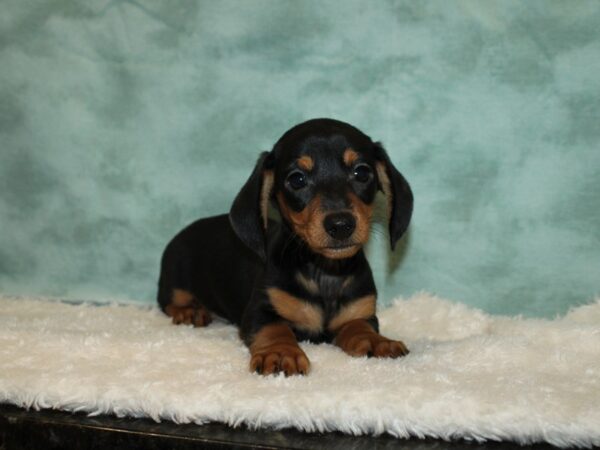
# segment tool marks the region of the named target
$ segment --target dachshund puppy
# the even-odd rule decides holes
[[[407,228],[412,214],[413,196],[408,183],[392,164],[383,147],[349,124],[331,119],[313,119],[295,126],[282,136],[271,151],[262,153],[252,173],[235,199],[229,213],[196,221],[175,236],[165,249],[162,259],[157,303],[174,322],[206,327],[214,313],[238,325],[241,337],[250,350],[250,370],[266,375],[282,371],[287,375],[308,374],[310,367],[309,359],[297,343],[303,340],[333,343],[351,356],[400,357],[409,352],[402,342],[391,340],[379,334],[376,313],[376,290],[370,268],[362,249],[368,239],[375,195],[379,189],[386,195],[389,218],[389,231],[392,250]],[[266,213],[270,202],[280,214],[281,222],[269,220]]]

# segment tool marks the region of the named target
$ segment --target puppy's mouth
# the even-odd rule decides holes
[[[339,244],[335,245],[332,245],[319,248],[319,253],[329,258],[335,259],[339,259],[351,257],[359,251],[362,245],[358,244]]]
[[[340,244],[327,246],[323,247],[323,249],[332,250],[343,250],[347,249],[361,247],[359,246],[361,245],[352,243],[350,244]]]

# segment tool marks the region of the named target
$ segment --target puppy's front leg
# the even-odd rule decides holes
[[[351,356],[368,356],[396,358],[410,353],[403,342],[391,340],[377,333],[371,324],[366,319],[356,319],[348,322],[339,327],[336,332],[334,343]]]
[[[251,355],[250,366],[250,370],[264,375],[268,375],[282,371],[286,376],[298,374],[308,374],[310,368],[310,364],[308,359],[303,351],[299,346],[295,336],[289,325],[280,322],[263,326],[254,336],[249,346]]]

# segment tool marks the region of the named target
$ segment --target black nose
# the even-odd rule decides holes
[[[328,234],[335,239],[340,240],[347,239],[353,232],[355,230],[356,222],[351,213],[332,213],[325,217],[323,224],[325,229]]]

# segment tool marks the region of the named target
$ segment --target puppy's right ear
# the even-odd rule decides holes
[[[266,238],[265,234],[268,222],[267,213],[274,183],[273,156],[271,152],[262,152],[252,173],[234,200],[229,215],[229,220],[234,231],[244,244],[259,256],[262,260],[266,262]]]
[[[397,242],[407,229],[413,212],[413,195],[410,186],[402,174],[395,168],[381,143],[375,143],[374,146],[377,161],[376,167],[380,188],[386,196],[388,204],[389,229],[391,249],[393,251]]]

